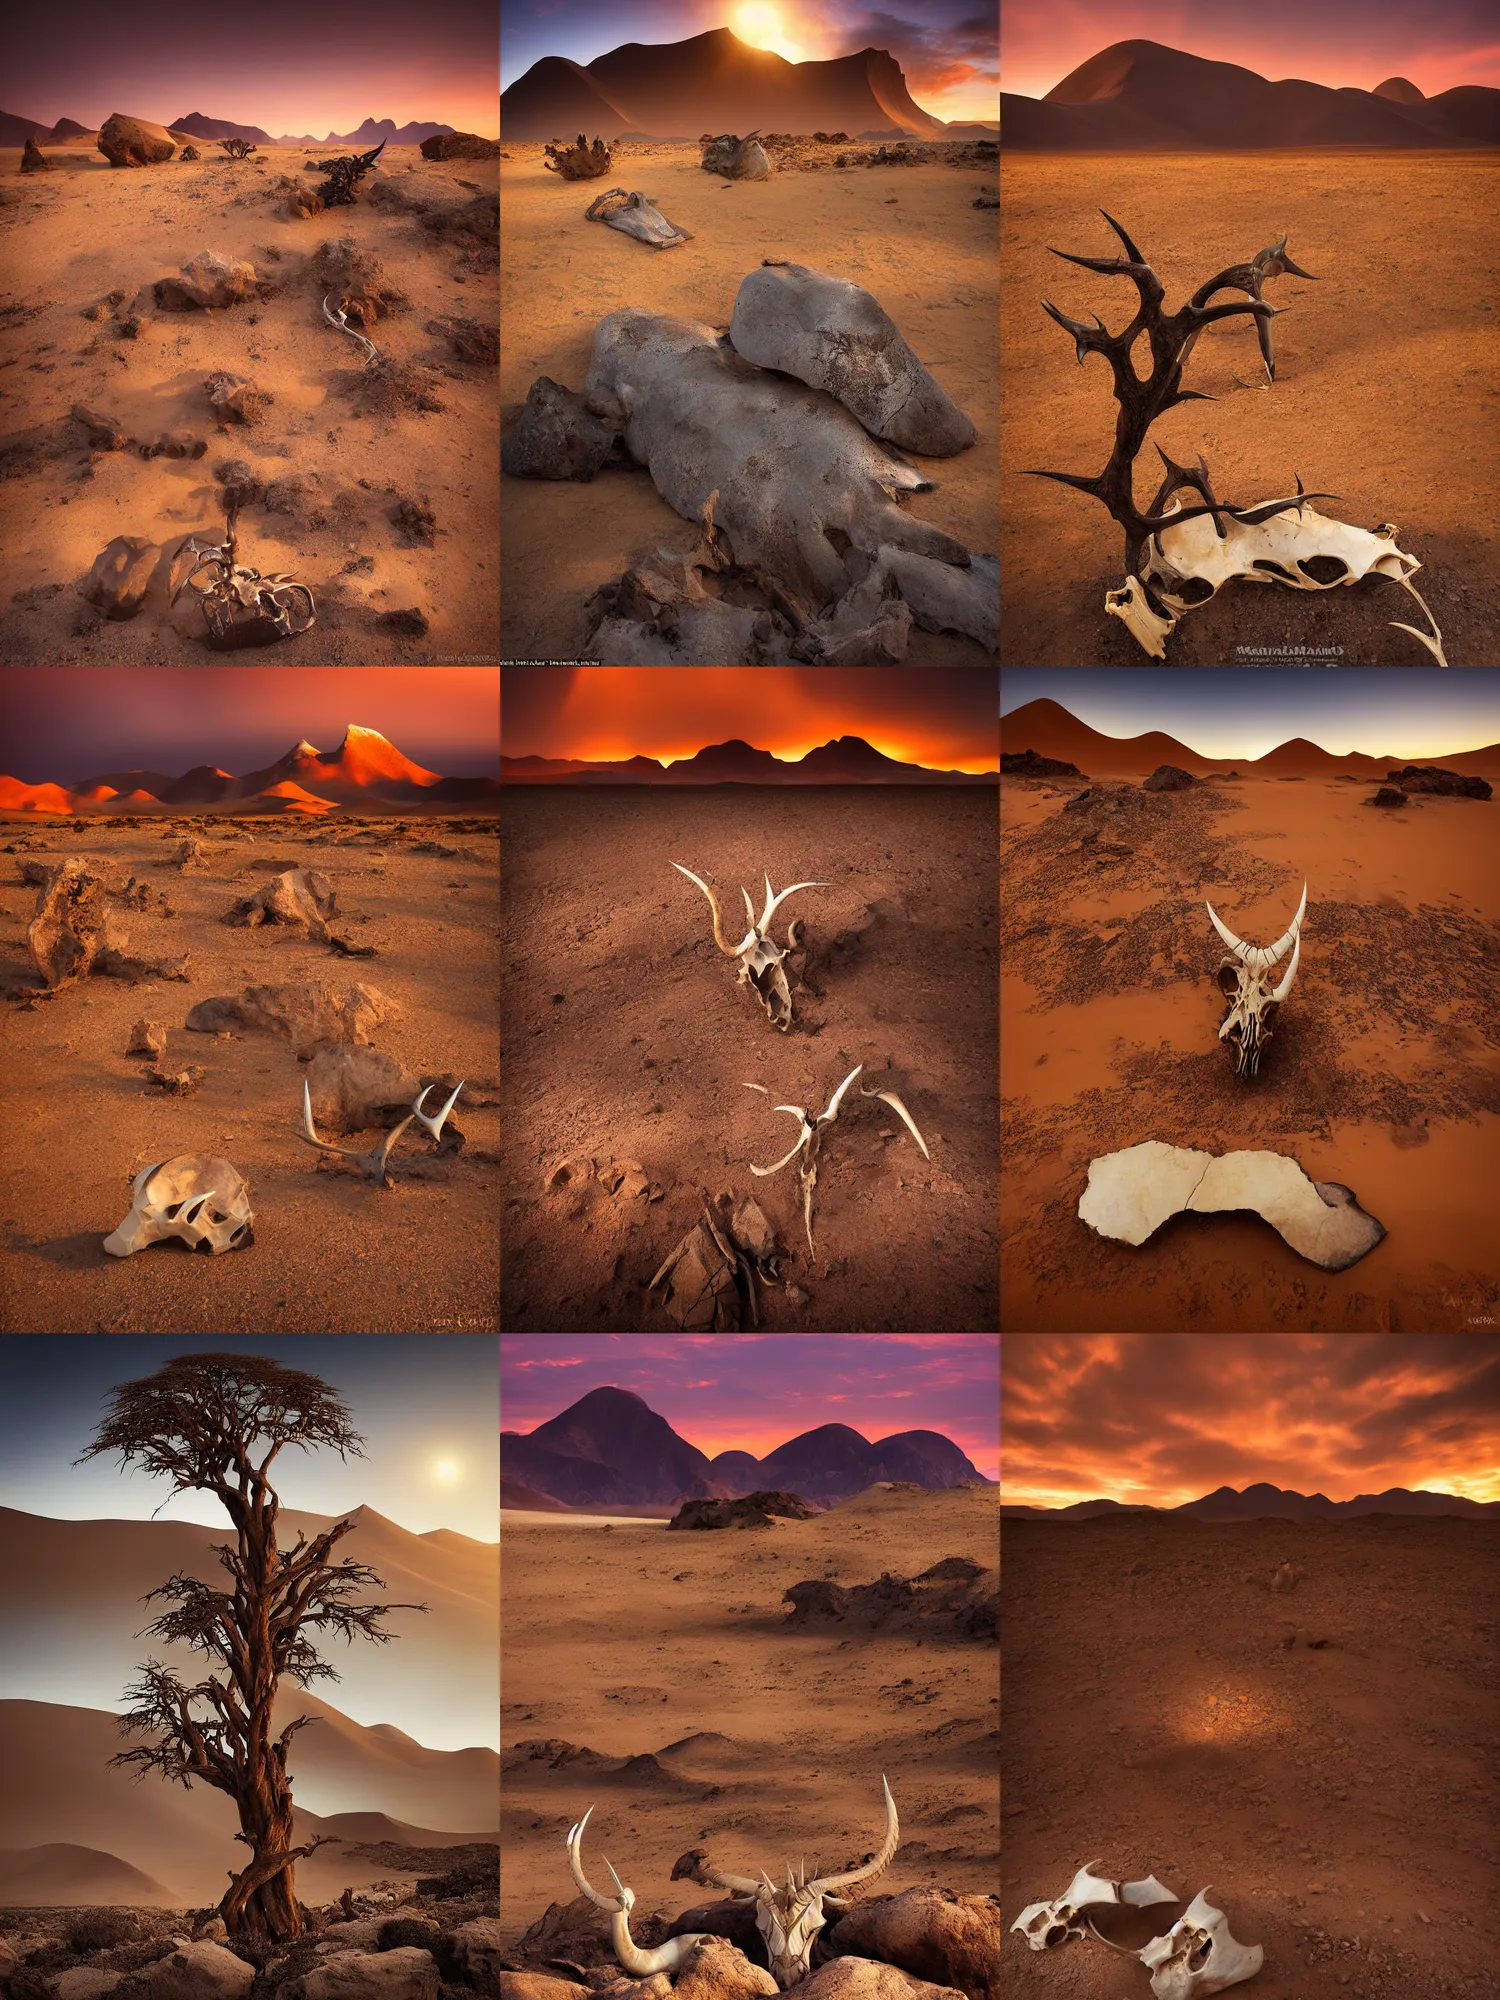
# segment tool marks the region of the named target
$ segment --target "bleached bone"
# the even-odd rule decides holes
[[[804,1221],[811,1256],[815,1256],[812,1223],[812,1206],[818,1171],[820,1148],[825,1130],[837,1119],[840,1105],[849,1086],[861,1072],[863,1065],[858,1065],[835,1090],[825,1111],[812,1121],[804,1107],[793,1105],[779,1105],[773,1108],[799,1119],[801,1128],[798,1140],[787,1154],[768,1167],[750,1165],[750,1173],[763,1177],[779,1172],[801,1153],[805,1155],[797,1170],[802,1194]],[[879,1097],[897,1111],[915,1138],[925,1158],[930,1158],[925,1142],[905,1106],[893,1092],[860,1090],[861,1097]],[[745,1087],[770,1095],[763,1084],[746,1083]]]
[[[897,1851],[900,1833],[897,1811],[888,1781],[882,1776],[887,1819],[882,1845],[869,1861],[853,1869],[806,1880],[805,1861],[796,1877],[788,1863],[786,1887],[775,1886],[763,1869],[759,1880],[702,1864],[694,1879],[755,1898],[755,1922],[767,1949],[772,1976],[784,1991],[808,1976],[813,1938],[825,1926],[824,1903],[841,1913],[846,1901],[830,1892],[865,1881],[883,1872]]]
[[[1229,1006],[1219,1031],[1219,1040],[1230,1039],[1236,1048],[1237,1076],[1256,1076],[1263,1045],[1271,1039],[1273,1011],[1287,999],[1300,962],[1300,927],[1307,905],[1307,887],[1305,881],[1299,908],[1287,931],[1270,947],[1260,948],[1243,943],[1220,919],[1211,904],[1205,904],[1214,927],[1236,957],[1222,961],[1216,977]],[[1289,947],[1293,958],[1279,982],[1272,986],[1270,974]]]
[[[366,368],[379,358],[379,351],[375,345],[348,325],[346,311],[342,307],[335,312],[329,310],[328,299],[326,294],[321,305],[327,322],[354,339],[365,351],[365,362]]]
[[[1092,1874],[1098,1860],[1082,1865],[1063,1894],[1049,1902],[1039,1902],[1025,1907],[1009,1929],[1023,1933],[1031,1950],[1038,1952],[1085,1935],[1083,1926],[1077,1922],[1078,1914],[1086,1908],[1122,1904],[1140,1907],[1166,1902],[1175,1902],[1179,1899],[1153,1876],[1122,1884]]]
[[[799,948],[800,920],[789,925],[787,946],[779,948],[767,933],[770,922],[783,902],[799,891],[829,884],[819,881],[801,882],[779,892],[772,892],[769,875],[765,875],[766,899],[760,917],[757,921],[748,891],[742,890],[749,930],[738,944],[731,944],[722,931],[722,914],[715,892],[707,882],[679,863],[672,866],[703,890],[712,910],[714,940],[720,951],[739,962],[738,981],[751,987],[774,1026],[785,1032],[792,1021],[792,1001],[783,963],[789,951]]]
[[[1150,1987],[1157,2000],[1202,2000],[1253,1977],[1265,1963],[1262,1945],[1242,1946],[1232,1937],[1224,1913],[1207,1902],[1207,1889],[1203,1889],[1167,1933],[1147,1943],[1137,1955],[1151,1973]]]
[[[434,1116],[422,1113],[421,1107],[423,1100],[433,1086],[426,1086],[419,1093],[412,1106],[412,1116],[430,1135],[436,1142],[440,1137],[443,1125],[457,1100],[466,1080],[461,1080],[460,1084],[454,1089],[439,1113]]]
[[[861,1088],[860,1095],[865,1098],[875,1097],[891,1106],[901,1118],[911,1132],[925,1158],[930,1160],[930,1155],[923,1138],[901,1099],[893,1092],[881,1090],[866,1090]]]
[[[192,1154],[145,1166],[134,1177],[130,1210],[117,1228],[104,1238],[102,1247],[109,1256],[123,1258],[169,1237],[179,1237],[192,1251],[215,1255],[254,1244],[248,1184],[226,1158]]]
[[[611,1943],[619,1963],[626,1972],[637,1978],[679,1970],[692,1950],[705,1939],[706,1934],[692,1933],[670,1939],[660,1946],[647,1950],[636,1945],[629,1932],[629,1915],[635,1901],[634,1892],[623,1884],[606,1856],[604,1860],[616,1884],[617,1896],[610,1899],[595,1890],[584,1875],[581,1860],[581,1839],[594,1807],[592,1803],[580,1822],[571,1827],[566,1840],[570,1870],[577,1887],[598,1907],[611,1913]]]
[[[655,248],[662,249],[693,239],[693,233],[672,224],[655,206],[653,197],[616,187],[598,195],[585,212],[585,219],[598,220]]]
[[[370,1178],[386,1189],[394,1187],[386,1165],[393,1144],[417,1114],[413,1111],[387,1132],[378,1146],[366,1151],[355,1151],[322,1140],[316,1133],[313,1121],[308,1082],[304,1077],[304,1112],[305,1130],[296,1134],[298,1138],[326,1153],[335,1154],[355,1162],[364,1176]]]

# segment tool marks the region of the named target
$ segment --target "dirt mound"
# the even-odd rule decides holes
[[[777,1490],[757,1492],[740,1498],[686,1501],[668,1525],[669,1529],[692,1530],[770,1527],[774,1515],[800,1520],[814,1518],[816,1511],[798,1496]]]
[[[794,1606],[785,1623],[797,1629],[842,1625],[860,1632],[891,1631],[950,1634],[961,1639],[984,1642],[998,1640],[998,1587],[982,1581],[991,1572],[965,1558],[949,1557],[909,1580],[886,1573],[873,1583],[846,1588],[823,1578],[791,1585],[781,1600]]]

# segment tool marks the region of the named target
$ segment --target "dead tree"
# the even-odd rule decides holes
[[[220,141],[221,148],[233,159],[241,159],[258,150],[257,145],[240,137],[230,137]]]
[[[218,1909],[230,1934],[282,1941],[303,1935],[307,1920],[295,1893],[294,1864],[323,1842],[295,1846],[287,1750],[294,1734],[316,1718],[299,1715],[273,1734],[273,1709],[282,1679],[301,1685],[339,1676],[317,1653],[310,1633],[390,1641],[381,1623],[392,1611],[428,1607],[352,1602],[355,1592],[384,1583],[370,1567],[331,1554],[356,1523],[346,1519],[286,1550],[277,1546],[279,1500],[268,1473],[283,1447],[335,1449],[343,1458],[364,1453],[339,1396],[318,1378],[251,1355],[212,1353],[184,1356],[112,1391],[112,1408],[80,1462],[110,1452],[172,1482],[172,1490],[215,1494],[233,1523],[235,1540],[213,1550],[230,1581],[227,1589],[179,1573],[146,1595],[172,1607],[145,1629],[150,1636],[187,1645],[219,1668],[191,1687],[168,1665],[149,1659],[125,1694],[132,1707],[119,1720],[124,1734],[155,1738],[115,1756],[113,1764],[154,1771],[188,1789],[196,1778],[234,1798],[251,1860],[231,1881]]]

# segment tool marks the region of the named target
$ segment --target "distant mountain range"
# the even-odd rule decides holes
[[[1378,1514],[1413,1516],[1457,1516],[1500,1520],[1500,1502],[1485,1503],[1432,1491],[1397,1488],[1336,1503],[1319,1493],[1308,1496],[1259,1481],[1240,1491],[1225,1485],[1195,1500],[1170,1509],[1122,1504],[1110,1499],[1093,1499],[1054,1510],[1014,1504],[1001,1505],[1004,1517],[1059,1521],[1089,1519],[1124,1513],[1147,1513],[1217,1522],[1267,1518],[1298,1520],[1331,1520]]]
[[[995,784],[996,772],[975,774],[932,769],[889,758],[859,736],[843,736],[811,750],[798,760],[782,760],[737,738],[712,746],[665,766],[654,758],[639,755],[626,760],[590,760],[533,756],[500,758],[501,783],[694,785],[732,783],[764,785],[845,784]]]
[[[502,1478],[531,1494],[510,1504],[535,1506],[539,1494],[572,1508],[606,1508],[618,1504],[676,1506],[687,1499],[736,1497],[763,1489],[791,1490],[812,1503],[833,1504],[882,1481],[906,1481],[929,1489],[990,1484],[958,1447],[940,1433],[918,1430],[896,1434],[873,1444],[847,1425],[827,1424],[795,1437],[760,1460],[742,1451],[727,1451],[711,1459],[687,1442],[639,1396],[612,1386],[597,1388],[528,1433],[501,1431]]]
[[[343,134],[330,132],[323,141],[309,135],[275,138],[261,127],[193,112],[166,124],[166,130],[213,142],[238,137],[260,146],[314,146],[345,145],[366,150],[385,141],[393,145],[419,145],[427,138],[457,129],[445,123],[418,120],[398,127],[392,120],[367,118],[355,131]],[[97,127],[84,126],[67,117],[50,126],[0,111],[0,146],[23,146],[27,137],[33,135],[43,144],[96,131]]]
[[[1040,100],[1011,93],[1001,95],[1003,144],[1013,150],[1234,150],[1272,147],[1353,146],[1364,148],[1466,147],[1500,142],[1500,89],[1460,85],[1428,99],[1404,78],[1391,78],[1373,90],[1329,87],[1296,79],[1274,82],[1245,67],[1202,58],[1149,40],[1133,39],[1110,45],[1072,71]]]
[[[308,818],[321,817],[343,806],[375,810],[477,811],[498,805],[499,780],[485,777],[442,777],[413,763],[378,731],[349,723],[338,750],[324,753],[304,739],[270,767],[238,777],[216,766],[199,766],[177,777],[149,770],[115,771],[61,785],[50,783],[31,785],[0,774],[0,815],[170,814],[209,808],[227,814],[278,814]]]
[[[213,118],[198,112],[194,112],[169,124],[168,130],[189,132],[196,138],[215,141],[231,138],[240,138],[258,145],[268,145],[276,143],[268,132],[257,126]]]
[[[378,120],[367,117],[356,130],[342,134],[330,132],[324,140],[320,141],[310,136],[286,136],[272,143],[284,145],[346,145],[354,149],[367,150],[384,142],[396,146],[419,145],[430,137],[452,133],[457,128],[445,123],[426,121],[413,121],[399,127],[390,118]]]
[[[994,136],[996,127],[980,123],[947,125],[913,102],[900,66],[888,51],[871,47],[838,59],[797,63],[740,41],[728,28],[718,28],[680,41],[661,44],[625,43],[583,66],[565,57],[544,57],[500,94],[502,133],[511,141],[532,141],[567,136],[697,138],[703,133],[843,131],[849,138],[953,138]]]
[[[1405,753],[1376,757],[1356,752],[1332,753],[1304,739],[1294,738],[1255,759],[1207,758],[1168,734],[1155,731],[1123,739],[1096,731],[1051,698],[1039,698],[1001,716],[1001,739],[1005,754],[1034,750],[1038,755],[1074,763],[1085,777],[1105,777],[1148,773],[1167,763],[1199,777],[1217,775],[1331,777],[1342,774],[1383,782],[1391,769],[1410,761]],[[1421,759],[1464,774],[1488,776],[1500,773],[1500,743],[1471,751],[1431,756],[1424,751]]]

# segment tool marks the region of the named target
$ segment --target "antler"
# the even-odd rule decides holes
[[[1100,500],[1125,530],[1127,574],[1138,575],[1148,541],[1161,529],[1210,515],[1222,537],[1222,515],[1251,526],[1305,500],[1337,495],[1299,493],[1242,510],[1206,496],[1204,505],[1161,512],[1162,501],[1176,485],[1191,484],[1207,495],[1207,470],[1200,481],[1164,457],[1169,481],[1145,514],[1135,505],[1132,469],[1151,425],[1164,413],[1185,401],[1215,398],[1180,387],[1184,364],[1203,326],[1230,316],[1249,313],[1263,330],[1279,310],[1260,298],[1260,286],[1268,278],[1296,268],[1284,255],[1285,237],[1247,265],[1234,266],[1216,275],[1173,315],[1165,314],[1162,284],[1120,223],[1100,210],[1128,253],[1125,257],[1091,258],[1055,250],[1051,253],[1098,273],[1128,277],[1138,290],[1141,306],[1120,334],[1111,334],[1096,314],[1093,328],[1069,317],[1044,299],[1046,313],[1073,336],[1080,365],[1089,353],[1100,353],[1111,366],[1118,409],[1114,447],[1103,471],[1095,477],[1032,469],[1027,473],[1071,486]],[[1153,366],[1145,382],[1137,376],[1130,353],[1141,333],[1147,334]],[[1238,288],[1253,294],[1244,302],[1206,303],[1216,290]],[[1262,351],[1271,367],[1268,333],[1262,332]]]
[[[304,1113],[305,1131],[296,1133],[297,1137],[327,1153],[337,1154],[357,1163],[363,1174],[389,1190],[393,1185],[387,1169],[388,1156],[395,1141],[411,1122],[416,1113],[412,1111],[387,1133],[379,1146],[368,1151],[359,1152],[322,1141],[316,1133],[312,1115],[308,1082],[304,1077]]]
[[[466,1080],[462,1080],[449,1097],[439,1113],[434,1116],[422,1112],[421,1106],[425,1097],[433,1086],[426,1086],[419,1093],[412,1106],[412,1115],[427,1131],[435,1141],[440,1138],[443,1125],[457,1100]]]

